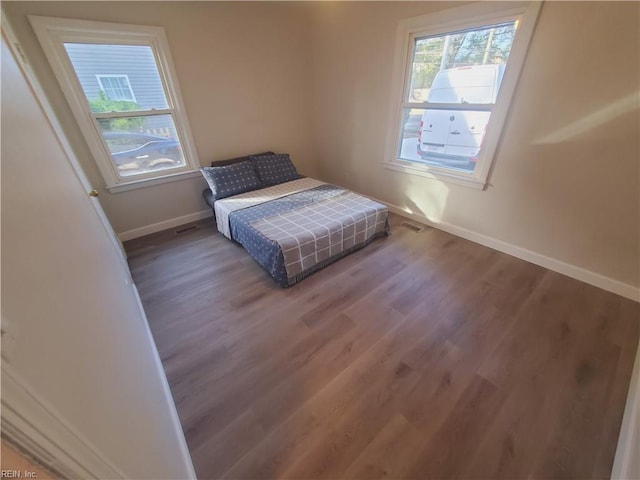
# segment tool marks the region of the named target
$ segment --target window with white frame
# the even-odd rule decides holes
[[[101,89],[105,94],[106,97],[113,100],[136,101],[129,79],[127,75],[96,75],[99,84]]]
[[[385,165],[390,168],[410,173],[464,184],[478,188],[484,188],[496,148],[540,7],[538,2],[516,5],[476,4],[402,21],[398,29],[392,101],[393,118],[389,127],[394,136],[389,141]]]
[[[197,170],[199,166],[181,99],[165,35],[163,28],[43,17],[29,17],[34,29],[91,150],[109,189],[115,191],[148,183],[173,179],[176,175]]]

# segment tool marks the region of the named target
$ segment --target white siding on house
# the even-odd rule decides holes
[[[133,93],[140,110],[159,109],[164,109],[168,107],[163,88],[151,48],[147,46],[85,44],[66,43],[65,48],[87,98],[91,100],[99,98],[100,86],[97,75],[126,75],[129,80]],[[163,117],[148,117],[145,121],[145,130],[154,131],[163,131],[169,127]]]
[[[127,75],[137,102],[141,109],[162,109],[167,108],[167,104],[151,47],[145,46],[111,45],[97,45],[68,43],[64,45],[85,93],[89,99],[98,98],[100,86],[96,75]]]

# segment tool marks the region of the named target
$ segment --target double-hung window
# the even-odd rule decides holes
[[[497,4],[476,4],[407,20],[401,22],[398,29],[392,101],[393,116],[389,129],[394,137],[389,139],[385,166],[406,172],[482,188],[486,185],[487,177],[533,29],[540,6],[537,2],[514,7]]]
[[[149,183],[174,179],[185,173],[197,170],[199,166],[173,68],[166,37],[162,28],[42,17],[29,17],[33,27],[103,176],[107,187],[112,191],[131,188]]]

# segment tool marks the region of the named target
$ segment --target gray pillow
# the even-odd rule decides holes
[[[260,153],[252,154],[241,157],[237,157],[230,159],[220,160],[211,162],[211,166],[214,167],[228,165],[241,162],[241,161],[250,160],[251,157],[257,157],[267,155],[272,155],[275,153],[272,151],[266,151]]]
[[[266,187],[294,180],[300,178],[288,154],[274,154],[272,155],[252,156],[251,159],[260,180],[262,187]]]
[[[261,188],[261,184],[253,165],[250,161],[244,161],[235,164],[215,167],[204,167],[200,169],[212,192],[214,200],[217,200],[249,191]]]

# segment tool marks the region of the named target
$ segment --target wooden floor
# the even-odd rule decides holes
[[[404,220],[392,215],[392,233],[288,289],[280,289],[240,247],[217,234],[211,219],[194,224],[199,228],[179,234],[166,232],[127,242],[130,264],[165,368],[199,479],[290,479],[389,478],[440,479],[607,478],[610,474],[638,338],[640,313],[637,303],[429,227],[417,233],[399,224]]]

